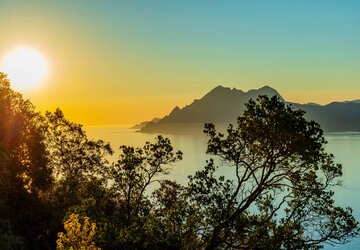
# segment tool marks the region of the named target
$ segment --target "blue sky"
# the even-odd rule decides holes
[[[266,84],[276,88],[288,101],[326,103],[333,101],[360,99],[360,31],[360,1],[306,1],[189,1],[185,0],[121,1],[80,0],[76,1],[13,1],[1,0],[0,9],[5,10],[0,17],[0,28],[7,34],[0,42],[0,53],[4,53],[20,44],[37,47],[49,60],[53,68],[42,91],[25,93],[42,109],[62,106],[81,122],[92,124],[89,113],[83,111],[90,105],[100,105],[99,110],[108,109],[110,114],[92,113],[92,118],[109,123],[131,123],[151,117],[164,115],[177,105],[182,106],[201,96],[219,84],[244,90],[261,87]],[[123,118],[114,119],[111,114],[115,112]]]

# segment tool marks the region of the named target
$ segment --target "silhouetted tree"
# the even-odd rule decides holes
[[[82,217],[89,217],[97,223],[98,230],[95,241],[100,245],[102,249],[113,249],[117,247],[116,242],[117,234],[122,225],[118,223],[117,216],[123,212],[119,208],[116,198],[116,194],[112,190],[108,188],[108,185],[105,180],[92,177],[92,178],[81,183],[78,192],[78,198],[80,202],[69,207],[63,221],[67,220],[72,213],[78,214]]]
[[[46,128],[46,147],[49,154],[49,164],[54,171],[56,179],[56,184],[54,189],[51,194],[50,199],[52,207],[52,216],[51,227],[52,237],[56,237],[57,232],[62,229],[62,222],[70,208],[82,205],[87,199],[82,189],[87,186],[93,176],[104,179],[109,173],[109,164],[107,156],[114,154],[109,144],[101,140],[92,140],[87,137],[82,125],[74,123],[66,119],[62,111],[58,108],[54,113],[46,112],[44,120],[44,125]]]
[[[120,146],[121,151],[120,158],[117,163],[113,165],[112,172],[112,178],[114,182],[113,188],[118,197],[119,207],[121,213],[118,217],[119,223],[123,225],[120,229],[119,233],[122,237],[118,238],[119,243],[121,248],[150,248],[154,247],[150,232],[154,229],[146,225],[149,221],[150,215],[152,211],[152,205],[146,193],[148,187],[152,184],[159,181],[159,178],[169,173],[169,166],[183,157],[181,152],[174,152],[169,139],[158,135],[154,143],[147,142],[142,148],[136,148],[128,146]]]
[[[160,182],[160,187],[153,192],[152,196],[155,200],[153,202],[153,212],[151,216],[150,224],[152,229],[155,229],[151,239],[163,248],[184,249],[198,249],[199,235],[197,230],[203,226],[202,216],[199,213],[199,208],[188,202],[189,194],[189,189],[173,181],[168,180],[164,180]]]
[[[50,153],[51,163],[59,179],[73,179],[82,180],[88,176],[101,175],[107,171],[107,164],[109,163],[106,156],[113,154],[113,152],[109,144],[101,140],[96,140],[98,141],[88,139],[85,132],[80,124],[73,123],[65,118],[63,112],[58,108],[54,113],[46,112],[46,119],[48,127],[47,136],[47,143]]]
[[[145,201],[144,197],[146,189],[150,184],[159,181],[158,176],[168,174],[170,169],[169,166],[175,162],[182,159],[182,153],[179,151],[175,153],[169,139],[161,136],[158,136],[155,143],[146,142],[145,146],[142,148],[136,148],[124,145],[120,147],[122,152],[118,161],[113,167],[112,172],[112,176],[114,180],[114,187],[125,204],[124,210],[130,219],[132,214],[136,215],[139,213],[143,203]]]
[[[54,249],[58,232],[64,231],[63,222],[76,222],[76,218],[68,221],[70,215],[75,213],[81,218],[89,217],[97,225],[96,233],[87,234],[89,241],[95,240],[97,246],[107,249],[206,249],[226,248],[247,249],[317,249],[324,243],[343,243],[358,234],[358,224],[353,217],[350,208],[345,209],[335,206],[331,188],[338,184],[337,180],[342,174],[342,165],[334,163],[333,155],[324,152],[326,142],[321,129],[317,123],[304,120],[304,111],[293,109],[275,97],[260,96],[256,101],[248,101],[246,111],[238,119],[237,126],[229,126],[226,135],[216,132],[214,124],[206,124],[205,133],[210,137],[206,152],[217,157],[208,161],[204,169],[189,177],[189,186],[183,186],[175,182],[163,179],[169,172],[172,164],[182,159],[182,153],[174,151],[169,139],[159,135],[153,143],[147,142],[141,149],[122,145],[119,160],[110,166],[107,157],[113,153],[109,144],[101,140],[89,140],[82,126],[66,119],[59,109],[52,113],[48,112],[43,116],[36,112],[32,104],[10,88],[10,84],[4,73],[0,74],[0,249]],[[217,161],[234,172],[226,178],[215,171],[220,167]],[[68,234],[60,237],[58,244],[69,240],[67,247],[74,243],[66,236],[73,235],[73,231],[66,230]],[[157,181],[160,185],[150,196],[149,189],[153,189]],[[86,219],[88,227],[90,219]]]
[[[207,152],[220,158],[222,163],[233,169],[232,179],[216,175],[217,166],[213,160],[209,161],[205,169],[190,177],[191,198],[194,204],[200,205],[200,212],[205,225],[200,231],[201,246],[207,249],[225,248],[268,249],[282,249],[317,248],[322,243],[343,243],[358,233],[357,223],[351,214],[351,208],[344,209],[334,205],[332,186],[337,185],[337,178],[342,175],[342,165],[333,163],[333,155],[326,153],[324,149],[325,141],[322,130],[316,122],[304,120],[304,111],[293,109],[275,97],[259,96],[257,102],[250,100],[243,115],[238,118],[236,127],[230,125],[227,130],[227,135],[217,133],[213,124],[206,124],[204,132],[210,137]]]
[[[45,130],[42,117],[35,111],[33,106],[28,100],[24,100],[20,94],[11,90],[10,83],[5,74],[0,72],[0,224],[0,241],[4,244],[9,246],[0,245],[0,248],[10,247],[15,248],[27,247],[31,246],[41,248],[43,239],[47,235],[46,230],[48,219],[45,194],[53,185],[52,170],[49,166],[49,159],[45,144]]]

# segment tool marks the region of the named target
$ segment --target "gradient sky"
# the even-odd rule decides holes
[[[0,0],[0,60],[8,52],[17,47],[25,46],[38,50],[49,63],[49,73],[41,87],[22,93],[41,110],[61,107],[71,120],[87,125],[111,125],[132,124],[155,117],[161,117],[170,112],[174,106],[183,106],[202,96],[219,84],[244,90],[262,87],[268,85],[276,89],[286,100],[300,103],[313,102],[324,104],[334,101],[360,99],[360,1],[328,0],[277,1],[237,0],[232,1],[158,0],[129,1],[89,0],[20,1]]]

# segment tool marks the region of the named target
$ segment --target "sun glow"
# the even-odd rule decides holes
[[[31,90],[35,89],[44,79],[46,75],[47,71],[47,64],[44,58],[36,51],[32,49],[26,48],[17,48],[5,56],[3,60],[3,66],[2,68],[4,73],[7,74],[13,88],[18,91]]]

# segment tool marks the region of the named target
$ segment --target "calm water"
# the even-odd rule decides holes
[[[353,213],[357,220],[360,221],[360,201],[359,197],[360,185],[360,133],[341,133],[337,134],[327,134],[326,138],[328,141],[327,150],[335,155],[336,162],[343,164],[343,170],[344,174],[342,178],[343,185],[335,189],[335,200],[339,206],[349,206],[353,208]],[[174,164],[172,172],[166,178],[174,180],[185,185],[187,182],[187,176],[194,173],[198,170],[202,169],[205,165],[205,161],[210,158],[205,152],[206,150],[207,136],[200,134],[194,135],[163,135],[169,137],[175,149],[180,150],[184,153],[184,159]],[[125,127],[88,127],[86,130],[90,138],[101,139],[110,142],[116,153],[111,159],[115,161],[119,152],[119,145],[140,146],[144,145],[145,141],[154,141],[156,134],[149,134],[137,133]],[[354,239],[349,243],[345,245],[334,246],[325,246],[325,249],[360,249],[360,238]],[[223,169],[224,173],[226,174],[227,169]]]

